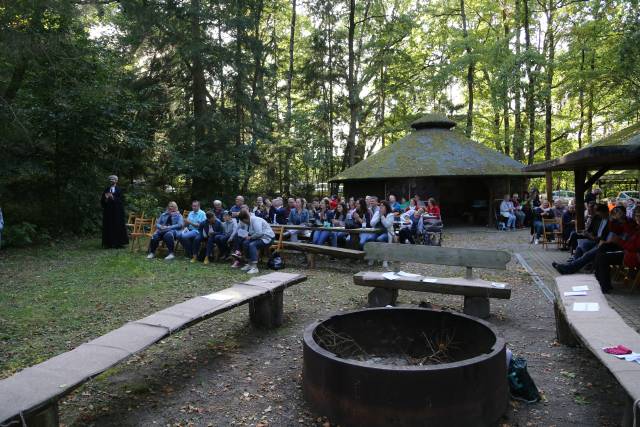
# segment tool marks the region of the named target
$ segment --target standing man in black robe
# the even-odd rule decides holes
[[[110,184],[104,191],[101,198],[101,204],[103,211],[102,248],[121,248],[129,243],[127,233],[125,222],[124,201],[122,190],[117,186],[118,176],[112,175],[108,177]]]

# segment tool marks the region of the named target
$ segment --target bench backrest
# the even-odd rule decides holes
[[[467,277],[471,277],[471,268],[484,268],[506,270],[506,265],[511,259],[511,255],[505,251],[472,249],[439,247],[433,246],[367,242],[364,247],[366,260],[381,261],[393,261],[467,267]]]

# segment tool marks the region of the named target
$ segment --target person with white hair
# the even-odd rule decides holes
[[[225,210],[221,201],[217,199],[213,201],[213,210],[212,210],[215,216],[221,221],[223,221],[223,215],[225,211]]]
[[[108,177],[110,184],[103,192],[101,198],[101,204],[103,211],[102,234],[102,248],[121,248],[128,243],[128,239],[125,221],[124,202],[122,191],[117,185],[118,177],[114,175]]]

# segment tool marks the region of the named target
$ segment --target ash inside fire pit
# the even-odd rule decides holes
[[[320,346],[341,358],[349,360],[361,361],[376,364],[399,366],[408,366],[413,365],[420,366],[453,362],[466,359],[461,353],[461,343],[455,340],[456,333],[454,329],[433,329],[420,331],[416,334],[410,335],[402,333],[390,334],[387,339],[381,339],[375,348],[369,348],[365,344],[361,344],[354,338],[345,332],[335,331],[333,327],[320,324],[314,334],[314,338]]]
[[[504,341],[489,323],[466,315],[442,311],[416,308],[380,308],[355,311],[337,315],[310,325],[304,333],[304,364],[303,381],[305,396],[319,415],[327,415],[332,422],[345,426],[409,426],[422,425],[472,426],[493,425],[505,411],[508,400],[505,347]]]

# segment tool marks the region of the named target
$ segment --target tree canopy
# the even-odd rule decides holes
[[[118,174],[136,208],[165,202],[169,198],[228,198],[237,193],[300,194],[405,135],[411,121],[426,112],[437,111],[456,119],[459,131],[526,164],[562,155],[639,120],[640,104],[640,10],[637,0],[436,0],[432,2],[409,0],[214,0],[16,0],[0,4],[0,199],[6,215],[50,230],[89,231],[96,225],[98,196],[108,174]]]

